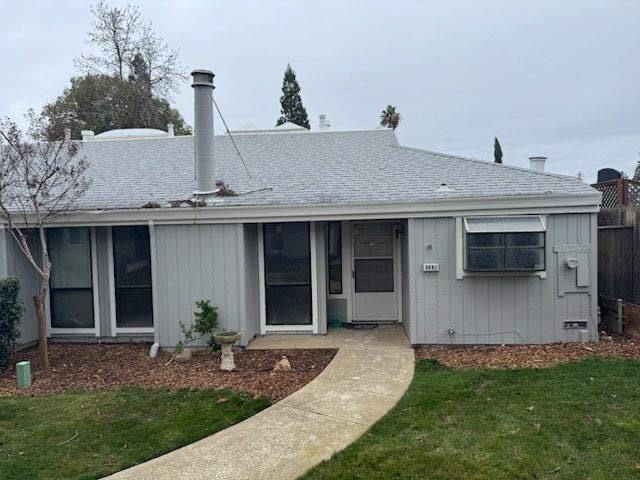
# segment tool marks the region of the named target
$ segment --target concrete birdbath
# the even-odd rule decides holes
[[[235,370],[235,362],[232,347],[241,337],[240,333],[232,331],[222,331],[224,332],[219,332],[213,335],[214,340],[221,345],[221,362],[220,369],[226,371],[231,371]]]

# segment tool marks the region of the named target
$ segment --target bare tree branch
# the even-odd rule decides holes
[[[166,42],[153,31],[151,23],[145,23],[138,7],[128,3],[124,8],[110,7],[104,0],[100,0],[91,10],[94,18],[88,36],[88,44],[96,49],[96,53],[84,54],[74,60],[76,68],[84,73],[99,73],[118,77],[122,79],[130,78],[134,73],[132,63],[137,53],[143,56],[147,66],[147,73],[153,93],[163,95],[175,91],[180,83],[187,79],[186,73],[178,60],[179,50],[170,49]]]
[[[25,134],[9,119],[0,122],[0,218],[8,225],[9,230],[19,249],[40,277],[41,283],[37,295],[33,297],[38,324],[41,364],[44,368],[48,368],[48,357],[44,301],[48,292],[52,265],[50,260],[46,238],[46,229],[51,219],[72,210],[90,186],[85,174],[89,166],[85,159],[78,157],[78,145],[68,139],[52,142],[48,140],[46,119],[30,111],[27,115],[30,125]],[[29,241],[29,235],[36,232],[38,238],[39,258],[35,255],[34,247]]]

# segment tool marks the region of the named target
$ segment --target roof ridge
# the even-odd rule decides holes
[[[395,138],[395,133],[391,129],[373,128],[367,129],[333,130],[310,130],[303,132],[294,129],[281,131],[270,129],[242,131],[235,131],[231,130],[231,136],[253,136],[276,135],[280,136],[287,135],[300,135],[304,133],[309,134],[340,134],[380,132],[391,133]],[[72,140],[81,144],[128,141],[151,140],[184,139],[193,138],[193,134],[184,134],[186,135],[138,137],[109,137],[93,138],[90,140]],[[226,133],[214,133],[214,137],[223,138],[227,138],[230,136]],[[398,144],[390,144],[395,147]]]
[[[393,147],[416,151],[422,153],[426,153],[447,158],[451,158],[494,166],[500,168],[508,168],[514,170],[527,172],[553,177],[578,181],[586,186],[588,184],[571,175],[567,175],[544,171],[538,171],[523,167],[501,163],[492,162],[485,160],[476,158],[450,154],[420,148],[401,145],[390,145]]]

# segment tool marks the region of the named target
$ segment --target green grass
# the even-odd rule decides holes
[[[431,480],[474,479],[640,479],[640,362],[629,360],[603,360],[591,359],[579,363],[565,364],[551,369],[535,370],[454,370],[426,361],[418,362],[413,383],[401,402],[357,442],[310,471],[303,479],[427,479]]]
[[[94,479],[112,473],[188,444],[243,420],[268,406],[269,401],[227,391],[155,391],[132,388],[111,391],[83,392],[35,397],[0,398],[0,479]]]

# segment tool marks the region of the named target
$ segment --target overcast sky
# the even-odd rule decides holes
[[[526,166],[530,155],[548,155],[548,170],[574,175],[580,170],[590,182],[598,169],[606,165],[632,173],[640,151],[640,0],[463,1],[280,1],[137,1],[145,18],[172,47],[180,48],[184,68],[207,68],[216,72],[216,96],[231,129],[251,125],[270,129],[279,115],[279,99],[283,70],[290,61],[301,83],[303,100],[315,128],[318,113],[327,113],[334,129],[363,129],[377,126],[379,112],[389,103],[395,105],[404,118],[397,132],[401,144],[492,160],[494,135],[502,142],[505,163]],[[0,115],[19,119],[29,107],[38,110],[62,92],[74,73],[73,58],[86,50],[86,34],[91,18],[88,1],[19,2],[0,0],[2,15],[0,19]],[[172,100],[190,124],[193,118],[191,89],[186,82]]]

